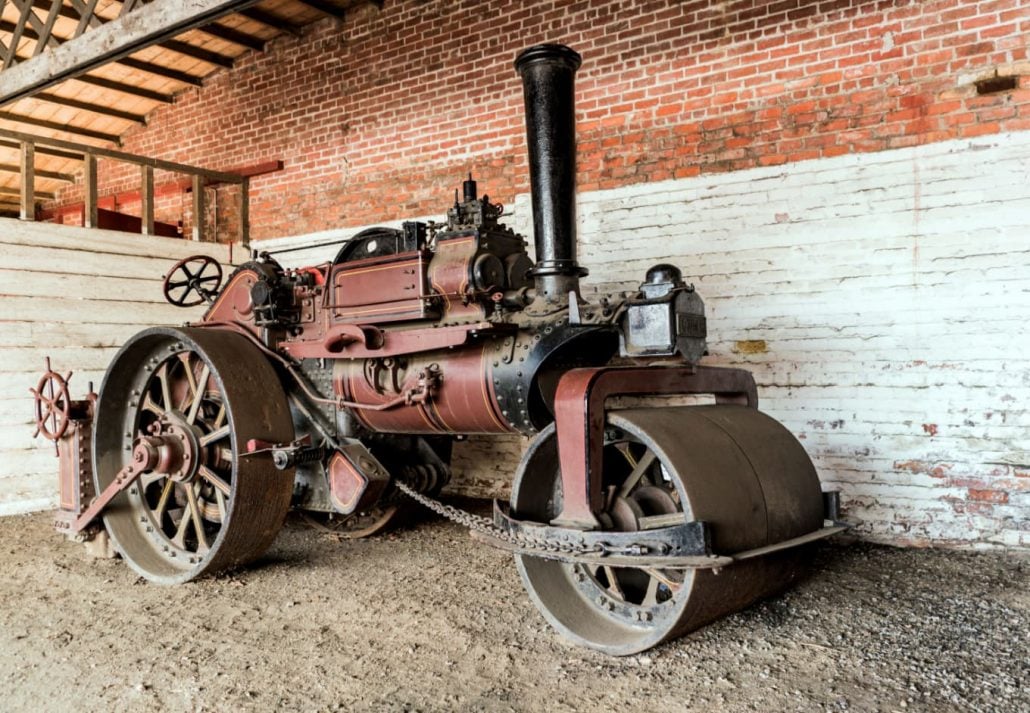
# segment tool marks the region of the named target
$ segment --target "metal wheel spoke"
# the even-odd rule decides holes
[[[619,583],[614,570],[611,566],[604,565],[603,567],[608,583],[607,590],[616,596],[620,601],[625,601],[625,595]]]
[[[203,396],[210,373],[210,367],[204,363],[200,377],[194,385],[194,398],[192,403],[186,420],[188,424],[193,424],[198,413],[203,400]]]
[[[155,415],[160,416],[165,413],[165,409],[156,403],[148,393],[144,398],[141,408],[155,414]]]
[[[682,587],[682,582],[677,582],[673,580],[660,570],[651,568],[644,568],[643,571],[649,575],[653,580],[665,585],[674,593]]]
[[[630,465],[632,469],[635,468],[637,464],[637,459],[633,456],[628,443],[620,443],[615,446],[618,451],[620,452]]]
[[[157,371],[156,374],[160,384],[162,403],[166,411],[173,407],[168,377],[168,365],[166,361]]]
[[[184,507],[182,511],[181,518],[178,524],[175,536],[171,538],[171,542],[181,549],[185,549],[185,537],[186,531],[191,521],[191,519],[188,507]]]
[[[151,485],[166,476],[160,472],[150,471],[140,475],[140,482],[142,490],[145,491]]]
[[[220,403],[219,410],[213,423],[212,426],[216,431],[221,428],[225,420],[227,413],[226,415],[225,403]]]
[[[648,449],[636,464],[630,474],[623,483],[619,492],[619,497],[626,497],[632,490],[645,472],[655,461],[656,455],[652,450]]]
[[[193,485],[189,484],[186,488],[186,491],[190,514],[193,522],[198,542],[198,552],[206,552],[209,548],[201,517],[199,504],[197,498]]]
[[[216,501],[221,520],[224,522],[226,518],[226,500],[225,496],[219,488],[215,490]]]
[[[174,491],[174,481],[168,479],[163,487],[159,500],[155,509],[153,512],[158,523],[160,523],[172,492]]]
[[[198,472],[201,476],[212,485],[222,494],[226,496],[230,496],[231,490],[230,485],[207,466],[201,465]]]
[[[199,440],[199,444],[202,446],[206,446],[228,436],[230,432],[229,426],[226,425],[203,436]]]
[[[185,412],[187,403],[191,403],[190,398],[196,398],[198,390],[196,380],[191,361],[191,353],[187,352],[179,353],[180,362],[182,361],[184,371],[190,391],[184,398],[180,405],[180,411]]]
[[[658,578],[651,576],[648,583],[647,589],[642,602],[644,604],[649,604],[653,605],[658,603],[657,596],[659,586],[661,583]]]

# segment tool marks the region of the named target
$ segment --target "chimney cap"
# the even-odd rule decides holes
[[[563,61],[570,65],[573,71],[578,70],[582,63],[581,55],[566,45],[558,44],[539,44],[528,48],[519,53],[514,64],[516,71],[521,73],[523,69],[531,64],[550,61]]]

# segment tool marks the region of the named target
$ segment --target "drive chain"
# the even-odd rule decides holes
[[[499,527],[489,518],[477,515],[443,503],[421,493],[397,479],[395,486],[406,495],[430,510],[462,526],[491,538],[503,541],[523,550],[559,553],[572,555],[583,554],[604,554],[610,551],[601,544],[588,545],[569,541],[535,537],[522,533],[514,533]]]

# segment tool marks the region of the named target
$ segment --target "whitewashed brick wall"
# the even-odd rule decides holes
[[[63,375],[72,370],[71,397],[84,398],[90,380],[98,390],[106,367],[123,342],[136,331],[158,324],[177,324],[201,316],[203,308],[179,309],[165,303],[161,288],[163,275],[176,260],[202,251],[228,263],[228,245],[198,244],[170,238],[146,238],[132,234],[0,219],[0,437],[0,515],[50,508],[56,506],[58,462],[52,443],[41,438],[33,440],[33,398],[29,392],[43,373],[45,356],[51,356],[53,368]]]
[[[879,153],[862,154],[589,193],[579,196],[580,260],[592,270],[587,283],[605,288],[639,281],[648,266],[663,260],[679,264],[707,302],[712,364],[750,368],[757,378],[762,409],[784,422],[802,441],[819,470],[825,488],[840,488],[848,517],[866,539],[902,544],[1030,547],[1030,329],[1030,131]],[[504,493],[523,445],[521,439],[471,439],[457,449],[455,491],[475,494]],[[515,201],[515,227],[529,235],[528,195]],[[290,254],[291,262],[325,260],[334,248]],[[311,244],[313,235],[265,243],[268,247]],[[320,234],[319,241],[350,234],[352,230]]]

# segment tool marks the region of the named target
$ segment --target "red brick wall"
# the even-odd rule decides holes
[[[511,65],[517,51],[539,41],[567,42],[585,56],[578,82],[580,190],[588,190],[857,152],[875,151],[1001,131],[1030,129],[1030,3],[1020,0],[972,3],[957,0],[664,2],[629,0],[619,2],[387,0],[381,10],[369,5],[352,12],[342,25],[326,19],[298,38],[285,37],[158,112],[149,125],[126,138],[125,150],[219,169],[284,158],[285,171],[252,180],[252,235],[257,238],[296,234],[396,217],[440,213],[466,170],[474,169],[484,189],[503,203],[526,189],[520,85]],[[973,81],[995,73],[1020,76],[1016,90],[978,97]],[[108,188],[131,185],[108,176]]]

